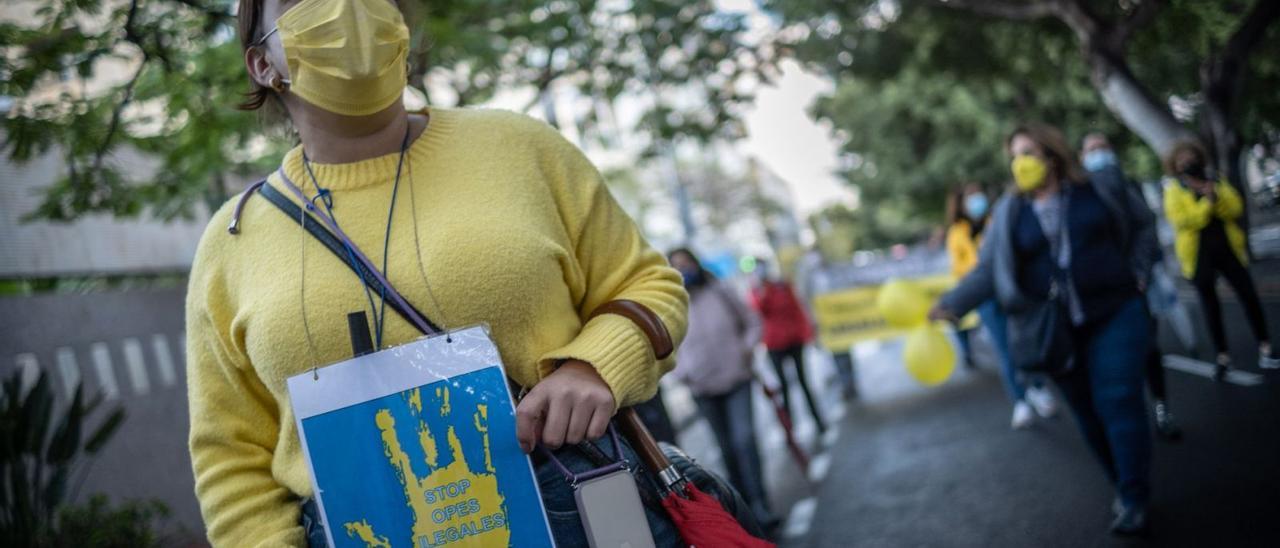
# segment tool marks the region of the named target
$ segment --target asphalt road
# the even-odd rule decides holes
[[[782,546],[1280,546],[1280,373],[1261,374],[1256,366],[1256,347],[1233,295],[1222,292],[1234,358],[1242,371],[1223,384],[1207,379],[1208,366],[1164,336],[1171,406],[1186,433],[1181,442],[1156,442],[1153,465],[1152,536],[1144,540],[1118,540],[1107,534],[1113,492],[1066,414],[1039,422],[1029,431],[1010,430],[1010,407],[994,370],[988,365],[976,371],[959,371],[941,387],[923,388],[908,377],[901,366],[899,342],[863,344],[856,349],[862,397],[846,406],[839,402],[832,369],[812,350],[811,378],[819,378],[827,413],[838,418],[839,431],[822,443],[803,414],[797,417],[799,437],[817,456],[806,477],[787,455],[779,427],[763,398],[758,398],[755,419],[762,443],[774,509],[789,517],[778,534]],[[1253,266],[1275,334],[1280,336],[1280,261],[1270,260]],[[718,468],[718,451],[700,420],[682,432],[681,443],[706,466]]]

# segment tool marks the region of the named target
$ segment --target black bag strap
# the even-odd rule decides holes
[[[269,184],[264,181],[250,187],[247,193],[256,191],[303,228],[337,257],[341,263],[346,265],[374,292],[380,295],[387,293],[379,280],[359,261],[350,261],[350,254],[343,242],[326,228],[317,220],[305,214],[301,208]],[[385,299],[385,304],[394,310],[411,325],[415,325],[409,310],[403,309],[395,299]],[[411,311],[424,320],[430,328],[441,334],[445,331],[405,299],[405,302]],[[311,222],[304,222],[304,214]]]

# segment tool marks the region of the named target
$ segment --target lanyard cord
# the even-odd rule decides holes
[[[385,278],[388,271],[388,254],[393,215],[403,166],[408,146],[412,124],[406,119],[406,127],[401,146],[388,214],[388,219],[384,237],[384,246],[382,272]],[[386,286],[384,283],[380,292],[381,308],[375,305],[367,279],[361,274],[361,279],[375,324],[375,347],[381,350],[385,315]],[[336,217],[333,213],[333,202],[331,192],[320,185],[312,170],[308,156],[303,149],[303,165],[312,183],[317,188],[317,194],[309,200],[314,204],[318,198],[325,207],[328,216],[337,228],[338,224]],[[358,273],[359,262],[350,243],[343,239],[343,246],[347,253],[348,259]]]
[[[389,242],[391,234],[393,217],[404,162],[409,139],[411,124],[406,117],[406,129],[402,141],[401,152],[398,160],[396,173],[388,213],[384,241],[382,272],[384,276],[389,277],[388,263],[389,251]],[[383,328],[385,320],[386,294],[387,286],[383,284],[380,294],[381,303],[377,319],[377,324],[375,344],[378,349],[382,349]]]

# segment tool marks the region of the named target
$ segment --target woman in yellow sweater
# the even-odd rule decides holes
[[[1175,250],[1186,278],[1190,280],[1198,292],[1209,328],[1216,355],[1214,379],[1221,380],[1230,367],[1231,359],[1228,351],[1220,304],[1216,292],[1217,277],[1220,273],[1234,289],[1243,306],[1250,325],[1259,343],[1260,366],[1269,369],[1280,368],[1280,361],[1274,353],[1257,291],[1247,269],[1248,259],[1245,236],[1238,220],[1243,212],[1243,202],[1238,192],[1225,180],[1215,181],[1208,173],[1208,157],[1201,145],[1191,142],[1184,142],[1175,146],[1165,159],[1165,169],[1168,176],[1164,189],[1164,212],[1175,230]]]
[[[509,112],[436,109],[407,112],[402,101],[409,30],[391,0],[239,0],[239,34],[252,87],[245,109],[283,107],[300,141],[266,183],[287,195],[285,176],[331,212],[344,231],[407,299],[445,329],[487,322],[512,380],[528,391],[517,407],[517,437],[526,452],[538,444],[553,448],[601,437],[615,409],[649,399],[671,364],[657,359],[642,328],[619,315],[588,316],[603,303],[624,299],[637,302],[656,315],[678,345],[686,327],[687,297],[680,276],[645,240],[602,183],[600,175],[583,154],[546,124]],[[186,312],[191,454],[198,496],[211,542],[217,546],[307,546],[301,501],[313,495],[285,385],[287,378],[349,357],[347,313],[367,310],[381,348],[411,342],[421,334],[397,315],[379,315],[380,303],[339,259],[265,199],[232,200],[212,217],[192,267]],[[550,521],[560,544],[584,542],[570,491],[561,476],[538,469],[547,510],[572,514],[565,522]],[[660,545],[679,542],[665,517],[650,511],[647,517]],[[344,47],[331,48],[337,35]]]

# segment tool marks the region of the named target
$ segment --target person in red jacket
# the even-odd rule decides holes
[[[768,263],[758,259],[758,278],[751,294],[752,305],[759,313],[763,321],[763,334],[762,339],[779,380],[785,408],[788,413],[792,412],[787,373],[785,364],[788,357],[794,365],[794,370],[820,435],[826,432],[826,427],[806,378],[803,356],[805,345],[813,339],[812,324],[788,282],[770,274]]]

